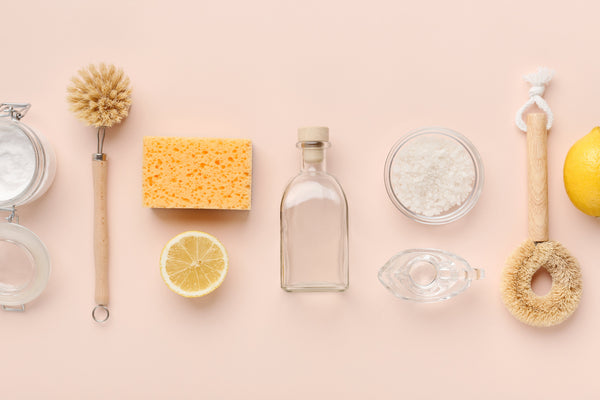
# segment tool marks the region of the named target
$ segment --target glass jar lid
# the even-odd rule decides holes
[[[9,222],[0,224],[0,256],[3,260],[0,266],[0,304],[5,310],[9,307],[19,307],[23,309],[25,304],[37,298],[46,287],[50,273],[50,258],[46,247],[36,234],[17,223]]]

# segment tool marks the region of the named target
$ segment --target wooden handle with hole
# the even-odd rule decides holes
[[[107,215],[106,186],[107,187],[107,160],[92,160],[94,192],[94,247],[95,269],[95,301],[97,305],[102,305],[107,306],[109,301],[108,278],[108,238]]]
[[[527,115],[527,146],[528,168],[528,225],[529,237],[532,241],[539,242],[549,241],[548,226],[549,221],[548,204],[548,181],[547,158],[547,117],[545,113],[531,113]]]

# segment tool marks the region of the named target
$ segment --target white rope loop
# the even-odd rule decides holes
[[[536,73],[529,74],[524,76],[524,80],[531,84],[532,86],[529,90],[529,100],[517,111],[515,123],[523,132],[527,132],[527,126],[523,119],[523,115],[526,110],[535,103],[543,111],[547,114],[547,130],[549,130],[553,122],[553,114],[548,104],[542,97],[545,91],[546,85],[550,82],[555,72],[545,67],[539,67]]]

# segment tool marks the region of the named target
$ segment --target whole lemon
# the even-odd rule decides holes
[[[564,182],[567,194],[574,205],[580,210],[586,214],[593,216],[600,216],[600,127],[595,127],[585,136],[579,140],[572,146],[567,155],[564,166]]]

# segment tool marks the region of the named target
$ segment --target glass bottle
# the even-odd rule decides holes
[[[281,228],[281,288],[287,291],[342,291],[348,288],[349,280],[348,257],[348,214],[346,197],[341,186],[335,178],[326,172],[325,151],[329,146],[329,131],[327,127],[308,127],[299,129],[297,146],[301,151],[301,172],[291,180],[284,192],[280,208]]]

